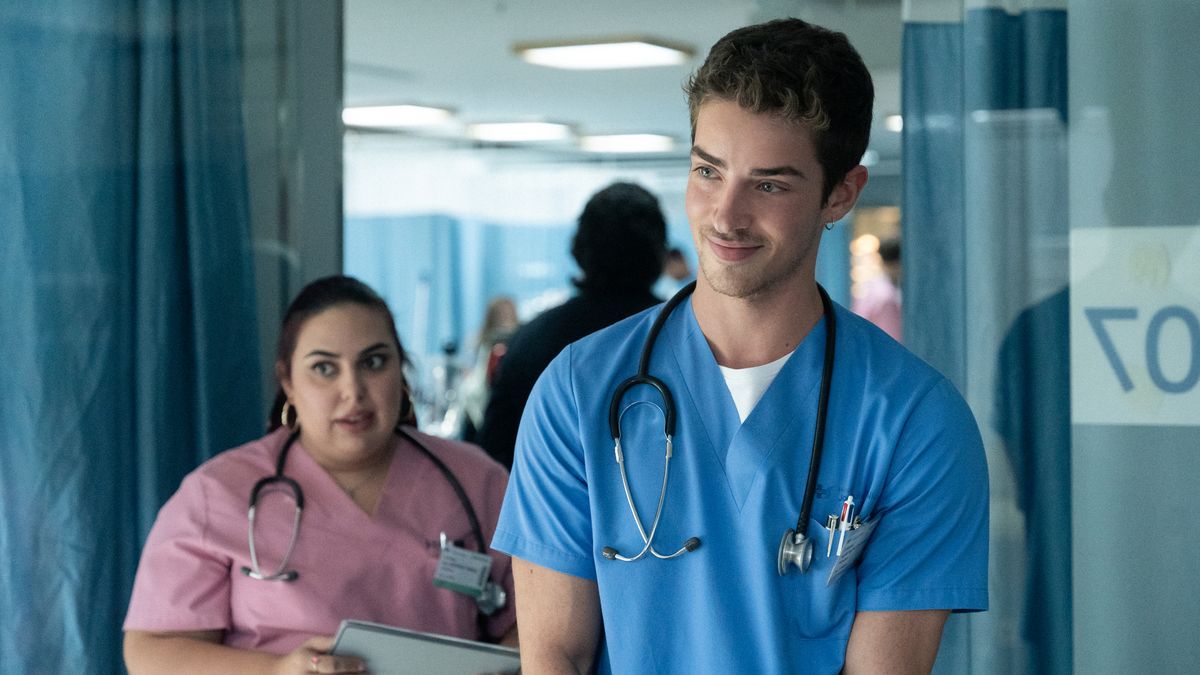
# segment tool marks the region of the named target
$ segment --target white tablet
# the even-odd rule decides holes
[[[472,675],[482,673],[511,673],[518,670],[520,663],[517,649],[446,636],[418,632],[370,622],[351,620],[344,620],[339,627],[331,653],[341,655],[352,655],[364,658],[368,671],[373,675]]]

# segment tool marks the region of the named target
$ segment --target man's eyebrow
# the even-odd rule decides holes
[[[780,176],[791,176],[804,177],[803,172],[789,165],[784,166],[753,169],[749,172],[751,176],[759,177]]]
[[[754,177],[787,176],[793,176],[804,177],[805,175],[802,171],[790,165],[782,165],[784,166],[759,168],[750,170],[750,175]],[[698,146],[693,145],[691,152],[702,160],[719,168],[724,168],[726,165],[724,161],[710,154]]]
[[[722,168],[726,165],[724,161],[710,154],[696,145],[692,145],[691,154],[696,156],[704,161],[720,168]]]

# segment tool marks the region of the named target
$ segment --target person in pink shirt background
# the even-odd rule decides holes
[[[899,342],[903,342],[902,298],[899,287],[902,273],[900,241],[894,237],[880,242],[879,252],[884,272],[863,283],[866,291],[853,299],[851,308],[853,312],[869,320]]]
[[[517,644],[510,560],[488,550],[507,482],[507,471],[475,446],[428,436],[417,431],[403,372],[405,356],[386,303],[361,281],[339,276],[314,281],[292,302],[283,322],[275,368],[280,387],[267,436],[215,456],[186,477],[175,495],[163,506],[144,547],[125,624],[125,658],[129,672],[361,673],[365,665],[357,658],[327,654],[342,619],[358,619],[470,639]],[[490,555],[490,590],[509,599],[496,608],[433,583],[444,541]],[[252,492],[257,493],[251,555],[247,514]]]

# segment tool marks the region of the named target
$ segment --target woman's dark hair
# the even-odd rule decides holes
[[[318,279],[305,286],[290,304],[283,318],[277,343],[276,366],[277,378],[281,367],[286,372],[289,368],[300,330],[308,319],[328,309],[345,304],[356,304],[379,312],[385,317],[396,347],[401,370],[409,363],[395,327],[394,317],[386,303],[377,293],[364,283],[350,276],[336,275]],[[273,431],[282,425],[281,416],[286,396],[280,385],[267,420],[268,431]],[[404,387],[401,401],[400,424],[416,425],[415,413],[408,388]]]

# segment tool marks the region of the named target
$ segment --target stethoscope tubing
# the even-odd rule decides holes
[[[650,385],[658,391],[664,402],[664,433],[669,438],[675,437],[676,411],[672,394],[668,386],[648,372],[652,349],[663,326],[674,309],[694,291],[697,283],[694,279],[677,292],[664,306],[656,318],[646,339],[639,361],[637,373],[619,384],[610,401],[609,416],[610,433],[614,441],[620,441],[620,402],[625,392],[635,386],[641,384]]]
[[[249,502],[247,539],[252,566],[241,568],[242,573],[253,579],[264,581],[293,581],[300,575],[294,570],[287,570],[287,565],[296,545],[301,518],[304,508],[304,495],[299,483],[284,474],[284,467],[290,448],[300,434],[298,430],[291,433],[285,441],[277,458],[274,474],[260,479],[255,484],[252,489]],[[296,503],[296,508],[288,548],[275,572],[268,574],[263,573],[259,564],[254,537],[258,500],[260,492],[276,484],[282,485],[290,491]]]
[[[398,427],[395,433],[406,439],[420,450],[439,470],[450,484],[460,502],[463,506],[469,521],[473,536],[481,553],[488,553],[480,522],[471,502],[462,485],[450,468],[423,443],[418,441],[416,437],[403,428]]]
[[[831,300],[824,288],[817,286],[826,320],[826,332],[822,376],[819,392],[813,443],[805,489],[795,533],[806,538],[823,454],[828,404],[835,361],[835,353],[837,321]]]
[[[641,558],[648,552],[657,558],[665,560],[677,557],[690,550],[686,544],[671,554],[662,554],[653,547],[653,542],[661,517],[668,482],[670,461],[672,454],[672,440],[669,436],[666,440],[667,448],[664,460],[663,479],[653,522],[648,536],[637,509],[633,507],[633,500],[624,463],[623,453],[619,452],[619,440],[617,444],[618,448],[617,459],[625,495],[644,545],[640,552],[633,556],[629,557],[614,552],[613,558],[625,562],[633,562]]]
[[[624,556],[611,546],[604,547],[602,555],[608,559],[624,562],[633,562],[641,559],[648,553],[658,559],[669,560],[696,549],[700,544],[700,539],[691,537],[675,553],[665,554],[660,552],[652,545],[660,523],[668,485],[670,463],[673,453],[673,439],[675,430],[676,412],[673,396],[668,386],[648,372],[653,347],[669,315],[695,289],[696,283],[693,279],[670,299],[656,317],[642,350],[636,374],[619,384],[610,400],[609,419],[610,432],[614,443],[614,454],[617,462],[625,496],[639,533],[643,541],[643,548],[634,556]],[[648,534],[633,500],[621,447],[620,420],[623,414],[620,404],[625,392],[637,385],[647,385],[657,390],[663,402],[665,444],[663,478],[653,520]]]
[[[649,373],[649,363],[653,347],[667,319],[677,306],[695,290],[696,284],[694,280],[677,292],[664,306],[655,319],[645,340],[635,375],[623,381],[616,387],[610,401],[609,416],[610,433],[614,443],[614,452],[628,506],[644,544],[642,549],[635,556],[623,556],[610,546],[604,547],[603,554],[606,559],[631,562],[641,559],[649,552],[655,557],[666,560],[696,549],[700,543],[698,538],[690,538],[675,554],[663,555],[654,548],[653,541],[660,521],[665,500],[677,413],[669,386]],[[620,419],[623,413],[619,403],[630,388],[641,384],[649,385],[658,391],[663,401],[664,429],[666,440],[663,479],[652,525],[648,534],[631,495],[621,443]],[[822,371],[813,441],[808,472],[795,534],[798,542],[806,541],[808,528],[822,459],[828,406],[835,356],[836,334],[836,318],[832,302],[824,288],[817,284],[826,323],[826,330]]]
[[[285,465],[292,446],[300,435],[297,429],[285,441],[278,455],[274,474],[260,479],[253,487],[250,495],[248,516],[249,522],[248,534],[252,568],[243,568],[247,575],[260,580],[293,580],[298,576],[296,572],[283,572],[295,547],[300,519],[304,504],[304,493],[299,483],[285,474]],[[285,484],[293,494],[297,504],[293,533],[288,549],[277,572],[269,575],[263,574],[258,564],[253,535],[258,499],[262,490],[275,483]],[[423,443],[407,430],[398,426],[395,430],[396,435],[408,441],[430,460],[448,481],[465,511],[478,549],[482,553],[488,552],[478,516],[461,483],[450,468]]]

